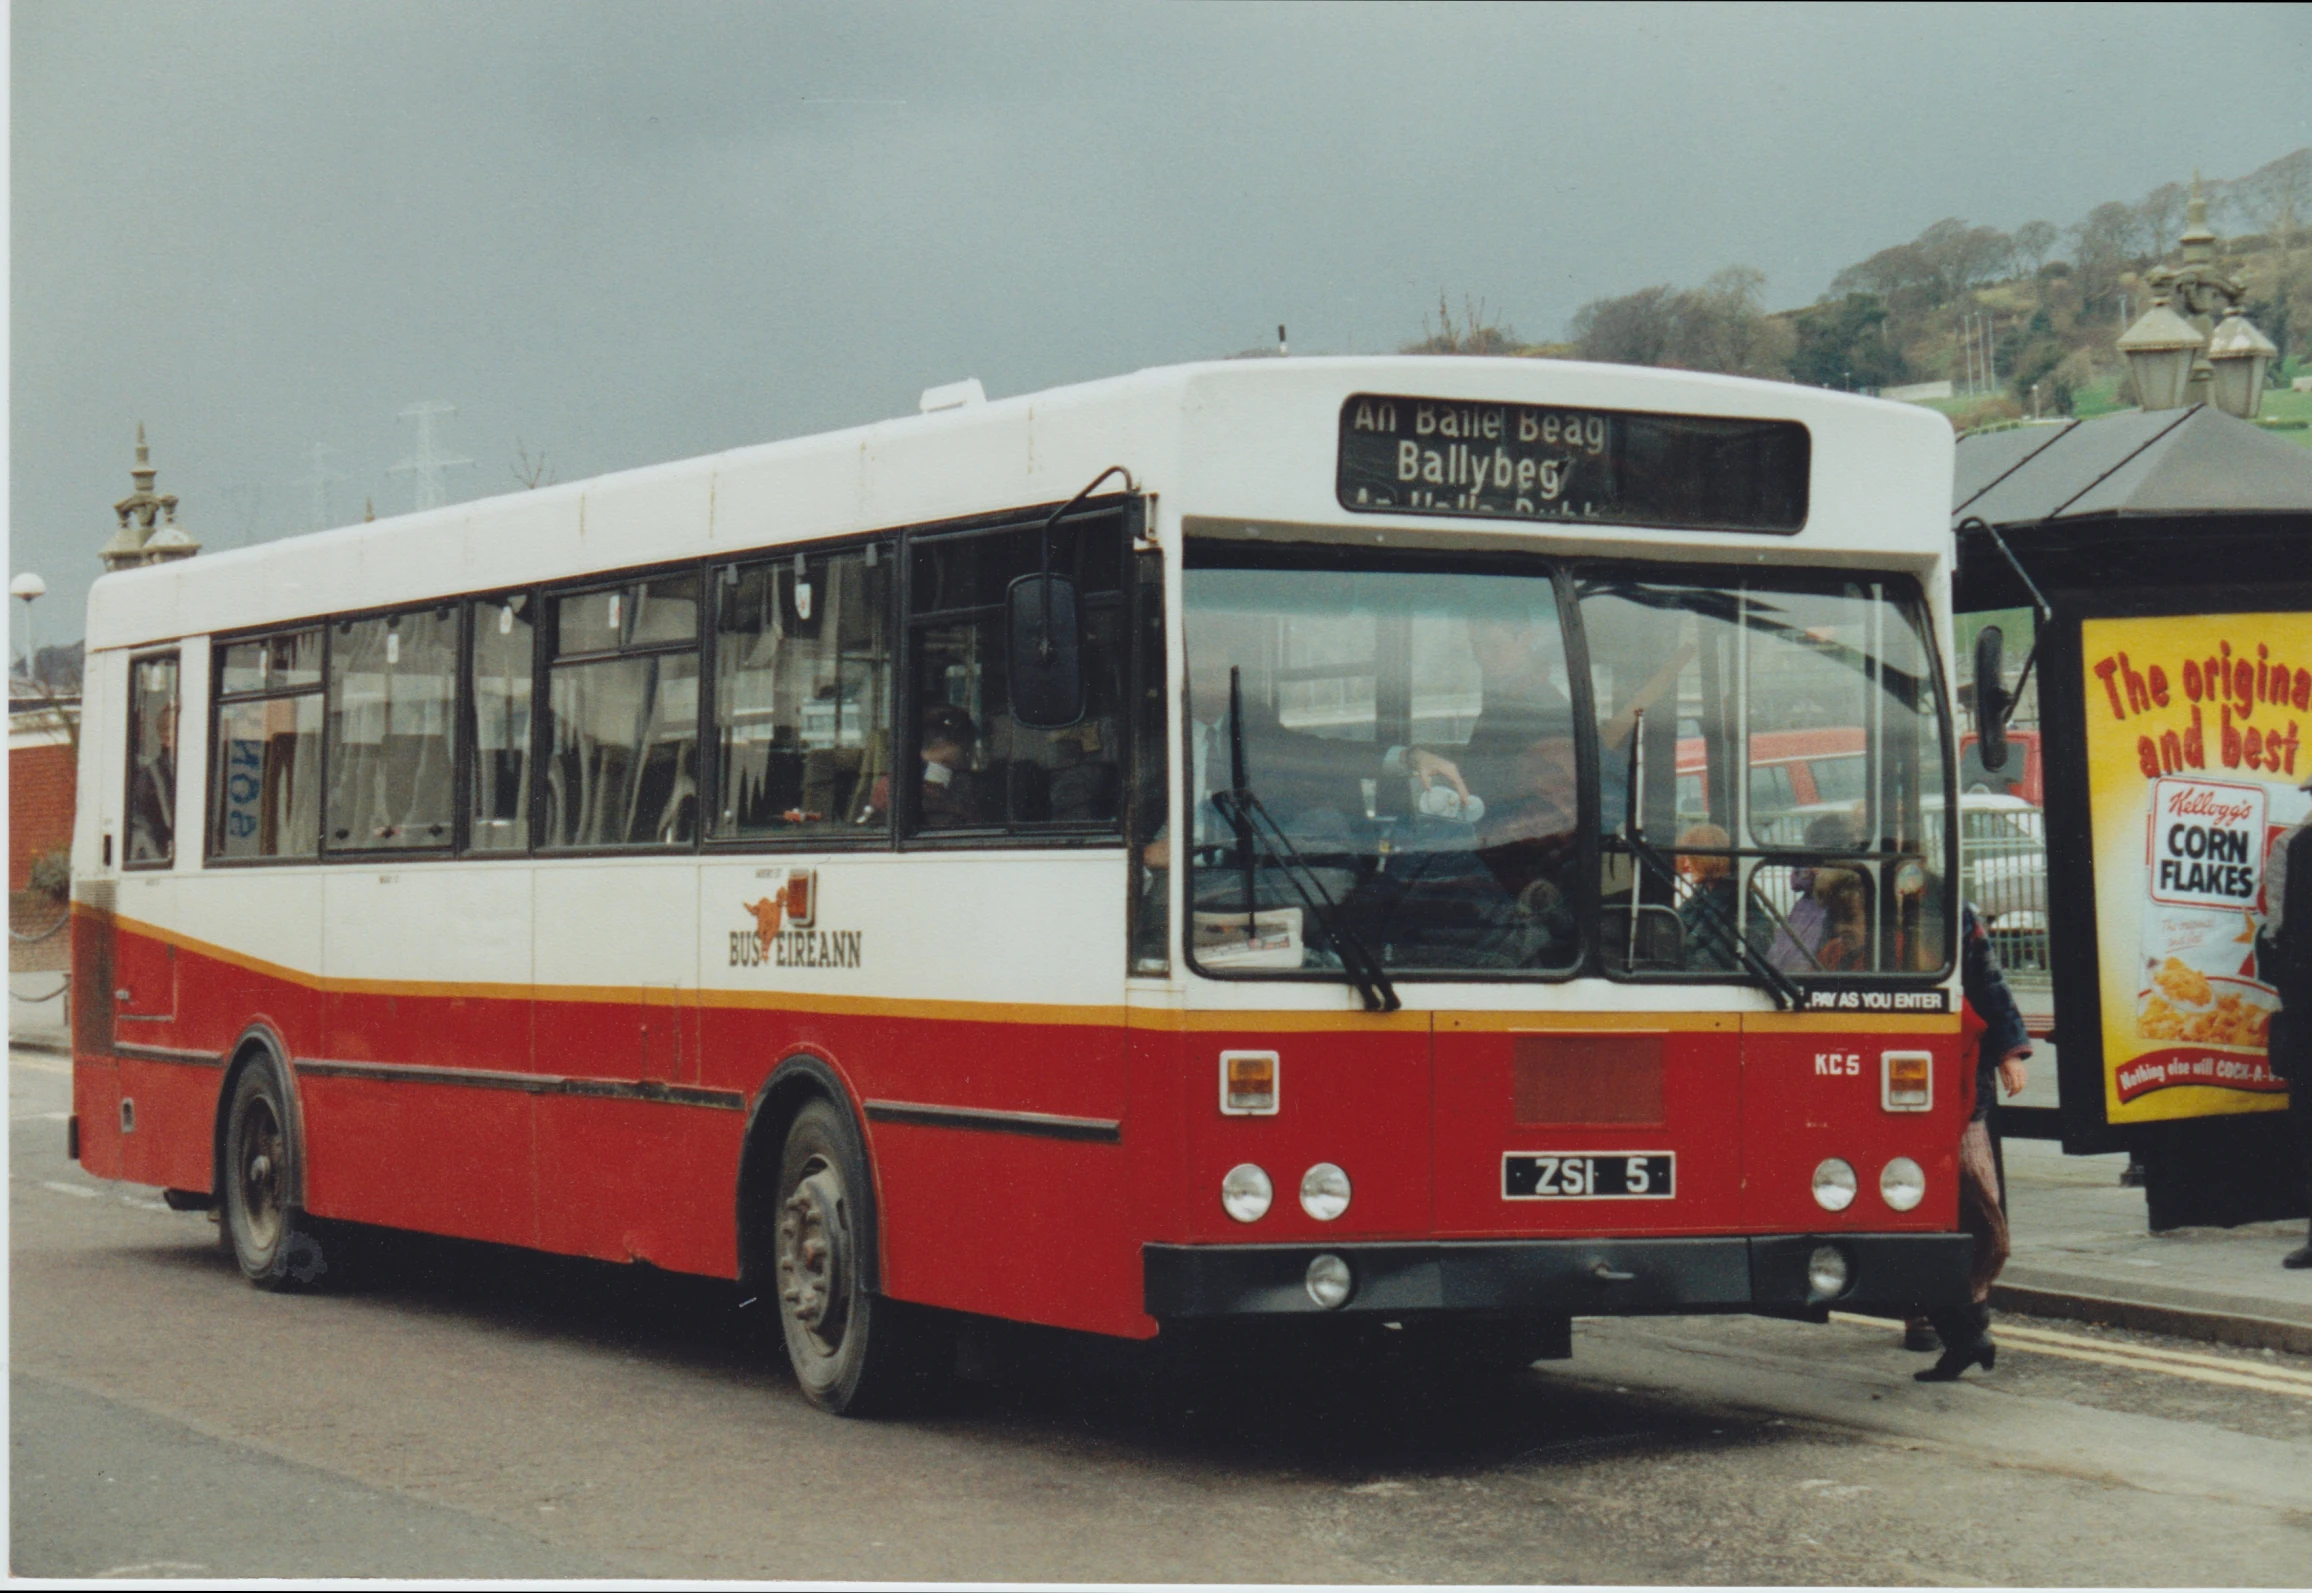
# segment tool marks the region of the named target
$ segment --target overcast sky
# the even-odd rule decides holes
[[[410,506],[408,404],[444,400],[453,499],[511,490],[518,439],[564,479],[912,411],[923,386],[976,374],[994,396],[1266,344],[1285,321],[1296,353],[1384,351],[1418,335],[1439,294],[1478,297],[1527,338],[1555,338],[1582,301],[1745,263],[1765,271],[1776,308],[1812,300],[1836,270],[1949,214],[2010,228],[2190,176],[2239,175],[2312,139],[2312,8],[1408,8],[505,3],[168,4],[14,0],[11,25],[11,568],[47,578],[38,638],[74,638],[141,419],[184,524],[213,549],[313,528],[312,445],[327,444],[332,522]]]

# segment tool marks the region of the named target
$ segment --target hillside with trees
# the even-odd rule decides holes
[[[2090,413],[2131,402],[2115,340],[2148,303],[2143,278],[2172,252],[2184,227],[2189,183],[2169,181],[2134,202],[2104,201],[2066,228],[2035,219],[2009,232],[1951,217],[1841,270],[1815,304],[1778,312],[1764,307],[1762,272],[1732,265],[1693,288],[1659,284],[1582,305],[1557,344],[1526,344],[1471,302],[1457,319],[1441,296],[1437,320],[1407,352],[1518,353],[1731,373],[1862,391],[1950,380],[1955,396],[1942,404],[1962,426],[2029,414]],[[2203,182],[2220,265],[2247,285],[2247,314],[2283,352],[2271,373],[2274,386],[2312,362],[2312,148],[2307,146],[2236,179]]]

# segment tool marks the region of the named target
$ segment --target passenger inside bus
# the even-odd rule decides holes
[[[989,804],[985,801],[978,774],[969,765],[979,734],[969,714],[951,704],[935,703],[923,709],[921,733],[922,776],[919,797],[919,827],[926,830],[963,828],[990,823]]]
[[[1784,972],[1836,971],[1867,966],[1869,935],[1869,894],[1866,876],[1853,869],[1822,865],[1792,869],[1789,882],[1795,900],[1770,946],[1768,960]],[[1851,851],[1855,845],[1853,821],[1843,813],[1817,815],[1805,833],[1806,848],[1820,852]]]
[[[1735,945],[1738,903],[1731,858],[1716,851],[1690,852],[1681,849],[1674,860],[1682,894],[1677,913],[1685,931],[1686,966],[1697,971],[1732,971],[1741,965]],[[1725,849],[1732,845],[1727,831],[1714,823],[1693,824],[1678,837],[1679,848]]]

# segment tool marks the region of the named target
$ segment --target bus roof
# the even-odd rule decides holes
[[[87,638],[93,650],[578,577],[585,574],[1060,502],[1115,463],[1161,500],[1164,518],[1224,516],[1234,522],[1354,529],[1357,541],[1505,543],[1563,553],[1599,547],[1681,559],[1796,562],[1931,571],[1948,557],[1952,433],[1935,412],[1799,386],[1685,372],[1540,359],[1379,356],[1240,360],[1179,365],[605,475],[101,577],[90,592]],[[1790,535],[1344,510],[1334,496],[1342,404],[1357,393],[1801,422],[1812,438],[1807,523]]]

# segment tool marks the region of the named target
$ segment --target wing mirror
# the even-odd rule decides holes
[[[1974,658],[1974,699],[1978,738],[1978,754],[1983,769],[1994,774],[2004,769],[2009,755],[2005,721],[2015,702],[2003,683],[2003,632],[1998,626],[1987,626],[1978,633]]]
[[[1007,627],[1006,659],[1008,667],[1011,717],[1019,726],[1039,730],[1061,730],[1079,723],[1086,707],[1082,663],[1082,627],[1075,580],[1052,569],[1051,532],[1110,477],[1122,476],[1126,493],[1137,491],[1130,474],[1122,466],[1110,466],[1046,520],[1042,529],[1039,571],[1016,578],[1007,589],[1006,611]]]
[[[1078,723],[1084,711],[1081,623],[1077,588],[1071,577],[1048,571],[1016,577],[1007,590],[1008,669],[1012,719],[1021,726],[1041,730],[1063,729]]]

